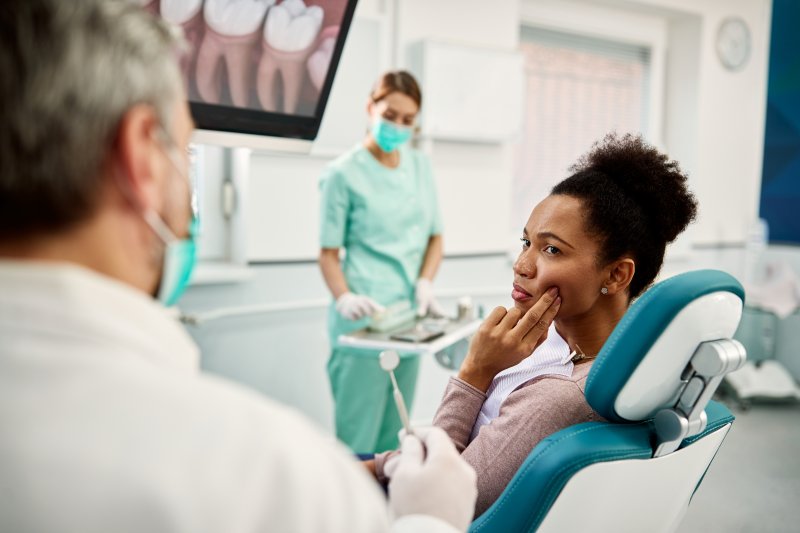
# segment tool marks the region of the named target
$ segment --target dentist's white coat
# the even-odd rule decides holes
[[[0,531],[100,533],[221,532],[305,532],[454,531],[449,525],[428,516],[407,517],[389,526],[384,498],[371,479],[340,445],[317,431],[302,416],[241,387],[198,373],[198,351],[186,332],[153,300],[123,284],[78,267],[0,261]]]

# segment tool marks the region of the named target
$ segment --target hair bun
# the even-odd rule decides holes
[[[649,226],[665,242],[672,242],[696,216],[697,209],[696,200],[687,187],[687,175],[680,169],[679,164],[643,140],[640,135],[626,134],[620,137],[615,133],[611,133],[593,145],[592,149],[578,160],[569,170],[575,173],[589,171],[599,172],[616,185],[640,207],[650,222]]]

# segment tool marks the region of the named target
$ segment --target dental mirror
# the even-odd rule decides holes
[[[381,352],[379,357],[380,361],[380,365],[383,370],[389,373],[393,389],[393,395],[396,406],[406,434],[410,435],[413,434],[410,423],[407,411],[402,394],[397,383],[394,371],[399,364],[400,358],[398,352],[394,350],[386,350]]]
[[[380,364],[382,369],[387,372],[392,372],[396,369],[399,364],[399,354],[394,350],[387,350],[380,353]]]

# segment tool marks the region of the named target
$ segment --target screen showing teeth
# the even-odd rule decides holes
[[[140,0],[147,9],[182,29],[191,50],[182,60],[181,67],[190,101],[195,102],[292,115],[315,116],[321,89],[328,73],[348,0],[150,0]]]

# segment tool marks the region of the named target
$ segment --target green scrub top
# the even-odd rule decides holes
[[[342,266],[344,275],[351,292],[368,296],[385,306],[404,300],[413,300],[414,290],[430,237],[442,233],[442,225],[430,163],[425,155],[407,146],[400,147],[400,165],[395,169],[388,168],[379,163],[363,145],[358,145],[331,163],[321,179],[321,248],[343,248],[347,251]],[[370,319],[351,321],[342,317],[332,308],[329,323],[329,334],[334,345],[339,334],[365,327]]]

